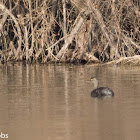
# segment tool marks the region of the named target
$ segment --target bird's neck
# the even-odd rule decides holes
[[[94,82],[94,89],[98,88],[98,81],[96,79]]]

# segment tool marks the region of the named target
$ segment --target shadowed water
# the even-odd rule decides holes
[[[140,114],[140,67],[129,67],[131,66],[122,67],[112,66],[114,67],[98,66],[93,66],[89,65],[85,66],[72,66],[64,65],[66,66],[57,65],[59,66],[49,65],[23,65],[20,63],[13,66],[12,65],[4,66],[0,66],[0,132],[8,135],[8,140],[94,140],[126,140],[139,139],[140,135],[140,120],[139,122]],[[93,86],[90,80],[91,76],[95,76],[98,78],[100,86],[106,86],[110,88],[114,91],[115,95],[113,98],[92,98],[89,93],[93,90]]]

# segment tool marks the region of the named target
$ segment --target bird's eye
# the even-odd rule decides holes
[[[93,80],[94,78],[92,76],[90,80]]]

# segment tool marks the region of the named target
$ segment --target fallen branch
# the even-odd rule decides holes
[[[140,64],[140,55],[134,55],[136,56],[128,57],[122,57],[116,60],[111,61],[105,64],[123,64],[121,63],[126,64],[134,64],[135,65]]]

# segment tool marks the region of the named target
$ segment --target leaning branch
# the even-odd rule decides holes
[[[56,57],[59,59],[61,59],[61,58],[65,53],[68,47],[72,41],[76,33],[78,32],[84,21],[84,20],[81,16],[78,22],[73,29],[70,34],[72,35],[68,36],[67,41],[58,53]]]

